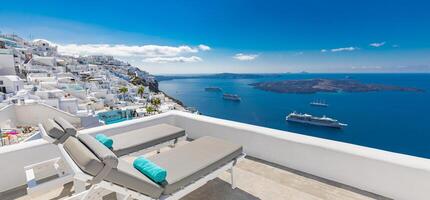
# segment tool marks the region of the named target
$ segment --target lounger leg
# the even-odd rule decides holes
[[[77,179],[75,179],[73,180],[74,192],[77,194],[82,192],[86,190],[86,189],[85,185],[86,186],[85,182]]]
[[[172,144],[170,145],[169,146],[169,147],[174,148],[178,142],[178,138],[177,138],[175,139],[174,139]]]
[[[176,138],[173,143],[173,147],[175,147],[178,141],[178,138]]]
[[[232,189],[235,189],[236,187],[236,179],[235,175],[236,177],[236,172],[235,172],[236,170],[234,166],[228,171],[230,171],[231,177],[231,185]]]
[[[121,194],[117,192],[116,193],[116,199],[119,200],[127,200],[131,199],[130,196],[131,195],[127,195]]]

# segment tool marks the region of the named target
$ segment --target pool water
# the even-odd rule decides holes
[[[113,111],[108,111],[99,113],[97,114],[98,118],[106,124],[112,124],[124,121],[133,119],[133,116],[131,110],[111,110]]]

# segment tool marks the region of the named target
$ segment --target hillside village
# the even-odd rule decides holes
[[[57,51],[57,47],[48,41],[40,39],[28,41],[14,34],[0,34],[0,119],[1,137],[0,146],[21,142],[37,137],[38,125],[47,115],[51,117],[59,115],[66,117],[80,127],[85,128],[103,125],[151,115],[172,110],[190,111],[179,102],[167,96],[162,92],[158,90],[158,83],[154,76],[134,66],[110,56],[101,55],[73,56],[62,55]]]

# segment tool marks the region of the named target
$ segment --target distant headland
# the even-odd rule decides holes
[[[278,77],[284,75],[281,73],[262,73],[258,74],[252,73],[243,73],[245,74],[239,73],[219,73],[215,74],[206,74],[196,75],[197,74],[190,75],[159,75],[155,76],[157,81],[164,81],[178,79],[193,79],[204,78],[225,79],[251,79],[269,77]]]
[[[359,81],[348,79],[341,79],[337,80],[327,79],[304,79],[302,80],[288,80],[278,81],[260,82],[249,84],[257,89],[274,92],[283,93],[293,93],[308,94],[320,92],[367,92],[390,91],[419,92],[424,92],[424,90],[416,88],[408,87],[404,87],[388,85],[378,84],[370,84],[360,83]]]

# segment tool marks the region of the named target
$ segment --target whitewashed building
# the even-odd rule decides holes
[[[57,55],[57,48],[58,47],[54,46],[47,41],[42,39],[37,39],[32,42],[33,49],[32,50],[34,54],[41,56],[53,56]]]
[[[15,75],[8,75],[4,76],[0,76],[0,92],[7,94],[8,93],[15,93],[24,88],[24,81],[17,76]]]

